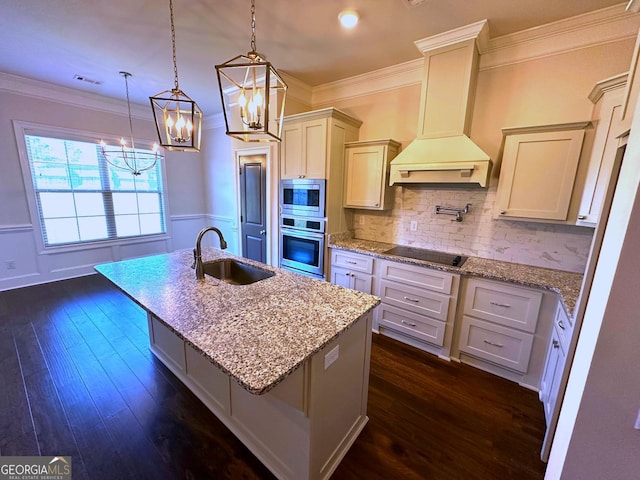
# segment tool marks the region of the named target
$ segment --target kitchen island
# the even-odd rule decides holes
[[[328,478],[341,460],[368,420],[366,415],[372,318],[371,311],[380,301],[377,297],[350,290],[211,249],[205,249],[202,256],[209,262],[231,258],[275,273],[271,277],[246,285],[233,285],[210,276],[198,281],[192,268],[192,252],[188,250],[95,266],[97,270],[148,312],[151,351],[279,478]]]

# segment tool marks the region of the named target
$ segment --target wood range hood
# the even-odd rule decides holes
[[[487,19],[414,42],[425,57],[425,76],[422,86],[418,133],[418,137],[413,141],[390,163],[390,185],[397,183],[427,183],[436,184],[449,183],[488,186],[492,164],[490,157],[468,137],[471,122],[478,68],[479,45],[488,42],[488,30]]]

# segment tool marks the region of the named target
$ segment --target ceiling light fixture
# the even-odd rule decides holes
[[[189,151],[196,152],[200,150],[202,112],[196,103],[179,88],[176,54],[175,31],[172,0],[169,0],[174,76],[174,88],[160,93],[150,98],[160,145],[165,148],[172,151]]]
[[[353,10],[343,10],[338,16],[339,20],[341,24],[344,28],[349,29],[354,28],[357,24],[359,20],[359,17],[357,12]]]
[[[160,157],[158,144],[154,142],[151,151],[136,150],[134,141],[128,82],[128,78],[132,76],[130,72],[120,71],[120,75],[124,77],[125,83],[127,105],[128,109],[129,129],[131,146],[127,147],[127,141],[122,137],[120,141],[120,147],[114,147],[112,150],[102,139],[100,142],[101,153],[109,164],[118,169],[130,171],[134,175],[138,176],[142,172],[153,168]]]
[[[264,55],[256,52],[255,19],[255,1],[251,0],[251,51],[246,54],[239,55],[220,65],[215,66],[218,79],[227,135],[246,142],[267,142],[280,141],[284,111],[287,85],[275,68]]]

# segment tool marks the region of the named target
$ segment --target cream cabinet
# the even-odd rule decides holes
[[[505,139],[496,203],[495,218],[507,218],[513,220],[529,220],[566,222],[567,220],[586,127],[590,122],[502,129]]]
[[[405,263],[381,260],[376,262],[377,294],[383,302],[377,307],[375,323],[379,332],[444,358],[449,358],[460,276],[456,274]]]
[[[567,348],[572,333],[569,329],[571,325],[562,305],[558,302],[555,320],[551,338],[549,345],[545,366],[540,386],[540,398],[543,404],[547,426],[550,424],[554,409],[558,398],[563,371],[566,363]]]
[[[329,180],[332,168],[340,168],[340,177],[342,177],[343,153],[344,143],[357,140],[360,121],[334,108],[328,108],[284,117],[281,147],[281,178],[287,179],[298,178],[323,178]]]
[[[390,162],[399,152],[400,144],[394,140],[386,139],[386,140],[351,142],[345,144],[345,170],[344,207],[361,209],[384,210],[392,208],[393,197],[391,189],[388,185]]]
[[[331,283],[370,294],[373,292],[373,267],[374,261],[372,257],[335,249],[331,249],[331,274],[330,272]]]
[[[521,373],[527,373],[543,296],[541,292],[524,287],[476,278],[471,278],[467,282],[462,320],[460,328],[459,347],[460,351],[480,359],[491,362],[499,366]]]
[[[319,118],[312,120],[288,123],[286,120],[283,126],[282,146],[281,178],[291,179],[296,178],[325,178],[326,174],[325,170],[327,154],[327,118]]]
[[[589,159],[587,172],[578,212],[577,225],[593,227],[597,224],[614,166],[619,141],[618,136],[622,119],[622,113],[624,98],[624,88],[626,84],[627,74],[625,73],[602,81],[597,83],[588,98],[594,103],[594,113],[592,119],[596,125],[592,149]]]

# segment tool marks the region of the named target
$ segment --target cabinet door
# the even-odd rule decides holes
[[[331,283],[347,288],[353,288],[351,281],[351,276],[349,270],[344,269],[337,267],[332,266],[331,271]]]
[[[345,207],[358,208],[381,209],[383,201],[383,191],[386,174],[384,157],[386,149],[381,145],[372,145],[370,146],[351,147],[346,149],[345,168]]]
[[[546,421],[548,426],[550,421],[558,395],[560,382],[565,361],[565,357],[558,336],[556,329],[552,331],[551,342],[549,348],[540,387],[540,397],[543,403]]]
[[[595,227],[598,221],[613,169],[619,141],[616,135],[620,121],[622,106],[622,92],[619,88],[618,92],[610,92],[613,96],[603,98],[599,114],[598,125],[596,129],[592,153],[590,158],[586,181],[579,209],[577,225]]]
[[[372,294],[372,276],[360,273],[352,273],[353,286],[352,288],[358,291],[365,293]]]
[[[564,131],[549,131],[508,135],[506,139],[497,196],[497,218],[532,219],[555,220],[560,221],[567,220],[567,216],[584,136],[584,129]]]
[[[303,148],[302,123],[293,123],[283,125],[281,149],[281,178],[287,179],[298,178],[302,175],[302,156]]]
[[[302,148],[303,152],[302,163],[302,170],[301,175],[307,178],[326,178],[327,146],[327,118],[322,119],[306,121],[302,123]]]

